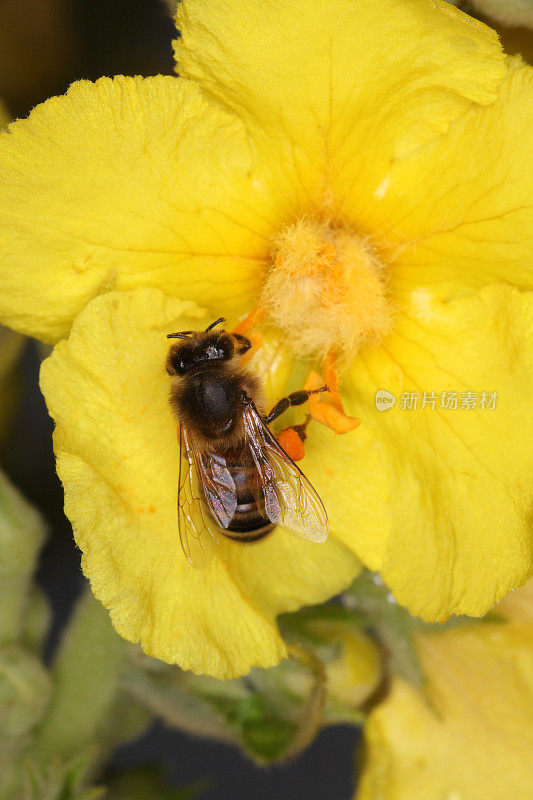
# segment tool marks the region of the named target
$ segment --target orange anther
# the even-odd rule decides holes
[[[330,403],[317,401],[319,402],[309,402],[309,410],[311,415],[315,420],[320,422],[330,428],[337,433],[346,433],[356,428],[361,424],[361,420],[357,418],[348,416],[340,412]]]
[[[282,448],[293,461],[302,460],[305,454],[303,443],[297,432],[292,428],[288,428],[281,431],[277,436],[278,442]]]
[[[329,427],[337,433],[346,433],[358,427],[361,423],[360,419],[346,415],[342,406],[342,401],[339,409],[334,402],[328,402],[324,400],[324,394],[316,394],[310,396],[308,402],[309,412],[312,418]],[[321,388],[324,384],[324,379],[317,371],[311,371],[308,376],[304,388],[311,391]],[[332,389],[338,391],[338,386],[336,372],[332,367],[333,379],[333,387],[328,387],[330,390],[330,396],[334,396]]]
[[[258,305],[242,320],[237,325],[232,332],[243,335],[247,335],[260,320],[266,311],[263,306]]]
[[[331,402],[339,412],[344,413],[344,410],[340,393],[338,374],[335,365],[335,357],[334,353],[330,351],[325,358],[323,364],[323,368],[324,382],[328,387],[331,398]]]

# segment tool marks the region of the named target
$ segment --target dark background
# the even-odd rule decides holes
[[[8,58],[0,59],[0,94],[14,116],[25,116],[33,106],[54,94],[63,93],[71,82],[82,78],[94,80],[101,76],[170,74],[174,71],[171,43],[176,33],[163,0],[31,0],[0,3],[0,51],[5,39]],[[282,800],[289,798],[312,800],[350,800],[354,792],[354,759],[358,732],[347,727],[324,730],[309,750],[289,765],[266,768],[257,767],[232,747],[190,737],[156,722],[148,735],[118,750],[110,769],[153,763],[162,764],[172,786],[207,777],[211,785],[201,794],[202,800]],[[45,515],[51,531],[41,558],[37,578],[47,593],[54,611],[54,623],[47,647],[47,658],[51,658],[62,628],[85,581],[80,570],[80,557],[63,511],[62,490],[55,473],[51,441],[52,424],[38,388],[39,347],[34,343],[28,344],[23,357],[24,389],[11,430],[0,454],[1,463],[18,487]]]

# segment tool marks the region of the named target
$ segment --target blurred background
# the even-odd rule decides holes
[[[82,78],[94,80],[102,76],[172,74],[173,68],[171,41],[176,36],[168,5],[162,0],[4,0],[0,5],[0,95],[12,117],[25,117],[31,108],[51,95],[63,93],[71,82]],[[142,738],[117,750],[107,773],[121,768],[156,763],[162,766],[170,785],[178,786],[204,778],[209,782],[200,796],[206,800],[296,798],[311,800],[350,800],[354,791],[355,757],[358,734],[353,727],[341,726],[325,730],[305,753],[288,765],[259,768],[232,746],[191,738],[156,722]],[[62,490],[55,473],[51,441],[52,426],[38,388],[39,361],[46,353],[40,345],[21,342],[22,359],[16,371],[17,401],[9,430],[3,432],[0,453],[1,464],[27,498],[43,512],[49,527],[49,539],[42,553],[37,577],[52,605],[55,620],[46,646],[46,659],[51,659],[62,629],[83,586],[78,551],[73,542],[70,527],[62,512]],[[533,53],[533,31],[515,24],[505,25],[492,19],[488,22],[498,28],[507,52],[521,52],[530,60]],[[479,17],[480,2],[466,9]]]

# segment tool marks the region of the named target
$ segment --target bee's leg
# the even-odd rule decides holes
[[[265,418],[266,425],[268,425],[286,411],[289,407],[301,405],[307,401],[311,395],[322,392],[328,391],[328,386],[322,386],[318,388],[307,389],[296,391],[280,399]]]

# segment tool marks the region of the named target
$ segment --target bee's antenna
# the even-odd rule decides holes
[[[209,331],[219,324],[224,322],[226,321],[225,318],[220,318],[208,326],[205,330],[205,332],[208,332]]]
[[[187,338],[191,333],[192,335],[193,331],[182,331],[184,332],[179,332],[168,334],[167,333],[167,338]]]

